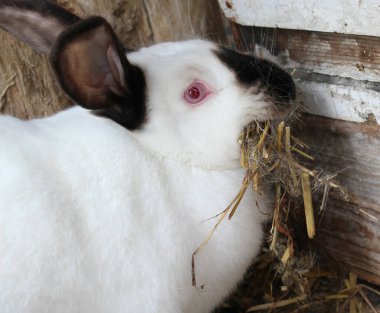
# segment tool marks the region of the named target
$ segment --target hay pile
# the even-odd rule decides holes
[[[334,181],[335,175],[310,170],[303,165],[304,161],[313,162],[315,158],[307,153],[308,145],[291,135],[291,128],[284,122],[267,121],[263,123],[254,122],[247,126],[239,140],[241,147],[241,165],[247,172],[239,192],[227,208],[218,215],[218,220],[209,235],[193,254],[193,285],[196,286],[194,258],[205,246],[217,228],[227,216],[231,219],[238,208],[240,202],[248,188],[252,188],[257,192],[264,192],[265,186],[274,185],[275,203],[273,217],[267,228],[267,243],[258,259],[249,271],[246,278],[235,295],[220,308],[215,311],[219,313],[244,312],[348,312],[352,313],[371,312],[379,312],[371,298],[380,299],[380,292],[375,288],[357,282],[356,274],[343,272],[330,260],[326,261],[315,252],[315,248],[309,245],[313,241],[304,240],[299,244],[300,237],[312,239],[316,234],[314,216],[322,214],[326,206],[329,190],[334,188],[344,195],[347,192]],[[299,234],[299,216],[304,216],[306,228],[303,234]],[[313,207],[312,196],[319,198],[321,204],[316,213]]]

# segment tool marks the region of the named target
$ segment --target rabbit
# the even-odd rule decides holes
[[[209,219],[221,212],[231,201],[240,188],[245,172],[239,165],[239,134],[248,122],[280,118],[296,95],[292,77],[284,70],[268,61],[233,51],[214,43],[199,39],[177,42],[159,43],[133,52],[123,47],[109,23],[99,16],[82,19],[48,1],[0,0],[0,27],[43,53],[49,53],[51,66],[62,88],[77,105],[46,118],[23,121],[10,116],[0,116],[0,313],[58,313],[62,312],[121,313],[133,312],[198,313],[210,312],[232,292],[259,251],[263,238],[262,223],[266,217],[255,207],[270,210],[272,200],[270,194],[260,195],[249,188],[234,217],[220,226],[206,246],[196,257],[196,273],[198,288],[192,286],[191,255],[215,225],[216,219]]]

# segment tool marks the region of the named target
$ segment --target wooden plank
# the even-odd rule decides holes
[[[325,74],[340,73],[344,76],[349,76],[353,78],[375,80],[379,77],[380,71],[380,37],[375,37],[319,32],[313,32],[300,30],[296,31],[292,30],[260,28],[244,28],[246,36],[254,36],[255,42],[270,49],[276,55],[283,58],[282,63],[295,63],[294,66],[303,67],[304,69],[317,71]]]
[[[274,0],[270,1],[262,0],[219,0],[220,5],[226,16],[236,22],[243,25],[277,28],[296,29],[301,29],[314,31],[331,32],[376,36],[380,36],[380,21],[378,17],[380,13],[379,1],[369,0],[321,0],[317,1],[313,0],[305,0],[301,1],[293,0]]]
[[[291,71],[300,91],[299,100],[305,104],[304,110],[310,113],[333,118],[358,122],[363,122],[369,120],[380,120],[380,67],[380,37],[374,37],[303,31],[260,28],[240,27],[242,40],[249,51],[254,51],[257,55],[274,60]]]
[[[357,273],[361,277],[376,283],[380,284],[380,160],[379,156],[380,150],[380,126],[368,123],[355,123],[308,115],[304,115],[300,120],[297,136],[306,143],[310,145],[310,154],[317,158],[316,163],[309,164],[309,168],[317,167],[332,173],[338,173],[337,178],[340,184],[346,188],[347,194],[343,194],[336,192],[330,192],[325,211],[318,212],[322,199],[321,195],[315,199],[316,229],[316,236],[314,240],[320,252],[327,254]]]

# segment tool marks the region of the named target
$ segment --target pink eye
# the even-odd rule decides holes
[[[193,105],[197,104],[207,97],[210,93],[209,89],[203,84],[199,82],[192,82],[187,88],[184,93],[184,98],[188,103]]]

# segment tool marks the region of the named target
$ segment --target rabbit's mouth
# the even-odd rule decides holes
[[[298,106],[295,99],[284,98],[281,94],[275,93],[277,92],[260,81],[253,85],[248,88],[248,93],[255,97],[254,102],[255,104],[256,114],[255,120],[259,121],[270,120],[286,120],[288,116],[294,112]],[[261,111],[257,112],[258,103],[262,103],[259,106],[260,110]],[[259,118],[256,116],[259,115]]]
[[[296,112],[299,105],[295,100],[296,99],[289,101],[283,101],[280,99],[275,95],[271,94],[267,96],[270,98],[271,104],[269,111],[271,112],[269,113],[270,117],[269,120],[277,120],[277,121],[281,120],[285,121],[289,119]]]
[[[246,91],[245,95],[248,95],[249,100],[246,104],[241,116],[240,119],[244,126],[248,125],[251,121],[262,122],[270,120],[271,121],[288,120],[291,115],[296,111],[298,105],[295,100],[289,101],[282,101],[277,96],[272,94],[270,90],[266,86],[262,86],[262,83],[258,83],[254,86],[252,86]]]

